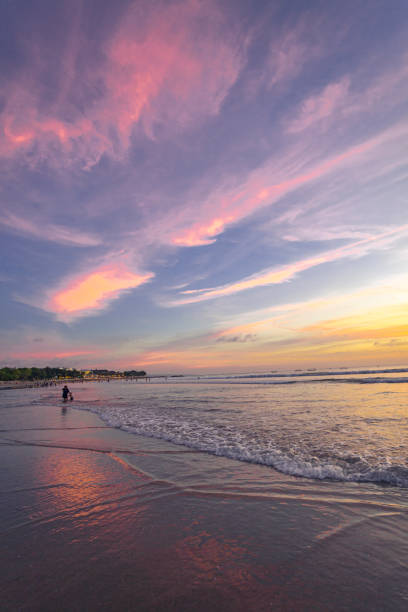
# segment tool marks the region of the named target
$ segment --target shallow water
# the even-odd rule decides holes
[[[75,400],[72,407],[95,412],[109,425],[134,433],[168,441],[198,450],[243,461],[271,466],[283,473],[317,479],[331,479],[343,481],[387,483],[398,487],[408,487],[408,382],[400,381],[399,373],[376,375],[359,373],[347,376],[347,384],[332,375],[328,381],[312,377],[295,379],[292,384],[271,384],[258,377],[227,379],[222,378],[173,380],[154,379],[150,382],[117,382],[73,385]],[[54,400],[60,391],[52,389],[38,393],[35,401],[40,405]],[[367,382],[361,384],[364,375]]]
[[[62,405],[59,389],[30,389],[0,393],[0,528],[3,553],[0,558],[0,585],[5,609],[38,611],[95,609],[102,610],[224,610],[363,611],[368,610],[405,611],[408,603],[408,489],[398,486],[295,477],[243,460],[238,461],[163,440],[163,427],[193,436],[193,426],[209,432],[207,441],[230,439],[232,449],[258,441],[257,453],[266,438],[258,435],[263,421],[278,438],[290,435],[290,423],[298,423],[298,431],[309,423],[309,440],[318,421],[316,410],[309,409],[313,420],[308,422],[304,405],[309,396],[298,391],[288,402],[248,384],[243,392],[224,384],[211,386],[191,382],[187,384],[109,383],[72,385],[75,402]],[[142,414],[146,406],[146,427],[156,426],[148,436],[112,429],[88,410],[92,408],[109,419]],[[376,403],[368,397],[359,419],[364,419]],[[280,414],[285,430],[271,427]],[[247,414],[251,398],[257,400],[250,419]],[[267,401],[276,398],[274,411]],[[284,421],[284,405],[290,416]],[[136,425],[120,425],[135,430]]]

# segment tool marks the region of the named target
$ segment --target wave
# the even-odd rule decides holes
[[[364,384],[392,383],[408,383],[408,377],[383,377],[361,378],[336,378],[332,377],[310,381],[293,381],[298,383],[302,382],[329,383],[333,382],[340,383],[346,383],[353,384],[351,383]]]
[[[307,448],[300,449],[296,443],[286,444],[279,448],[276,443],[258,435],[218,424],[210,426],[181,419],[156,416],[144,418],[140,412],[136,414],[130,409],[122,410],[114,408],[91,405],[77,406],[98,414],[104,422],[110,426],[135,434],[162,440],[198,451],[245,462],[267,466],[287,475],[312,479],[351,482],[367,482],[391,485],[408,489],[408,466],[401,457],[401,462],[391,460],[384,456],[367,455],[341,451],[335,448],[317,451],[315,441]]]
[[[328,376],[323,373],[314,374],[323,378],[313,378],[309,379],[305,378],[308,374],[302,375],[295,375],[303,378],[300,380],[291,380],[296,376],[289,374],[280,375],[276,378],[285,378],[285,380],[268,380],[276,375],[255,375],[206,378],[202,377],[195,379],[180,380],[175,384],[198,384],[202,383],[209,384],[220,384],[227,383],[233,385],[300,385],[310,383],[336,383],[359,384],[396,383],[408,383],[408,376],[404,377],[388,377],[382,376],[362,378],[355,376],[349,378],[343,377],[339,378],[339,373],[332,374]],[[150,382],[163,382],[160,378],[156,381],[153,377]]]
[[[224,380],[247,379],[290,378],[324,377],[351,376],[359,376],[371,374],[375,375],[380,374],[389,374],[408,373],[408,367],[401,367],[399,368],[367,369],[359,369],[351,370],[347,368],[339,370],[314,370],[286,372],[254,373],[242,374],[227,374],[201,377],[206,380]]]

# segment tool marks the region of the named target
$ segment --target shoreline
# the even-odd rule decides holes
[[[64,381],[59,382],[55,382],[47,381],[47,384],[42,381],[0,381],[0,391],[3,390],[24,389],[31,388],[36,388],[48,386],[56,386]]]
[[[0,559],[0,585],[5,609],[44,611],[58,609],[182,611],[235,610],[330,611],[365,611],[369,609],[397,612],[405,610],[408,593],[405,568],[406,542],[402,536],[408,528],[408,493],[375,486],[322,481],[287,476],[267,467],[203,453],[154,438],[147,438],[108,426],[96,414],[53,402],[31,405],[28,399],[37,397],[35,390],[22,394],[2,395],[2,402],[20,400],[1,411],[0,456],[4,469],[0,473],[1,492],[4,502],[1,513],[3,553]]]
[[[39,379],[31,381],[29,380],[4,381],[0,381],[0,390],[26,389],[31,388],[36,388],[57,387],[58,385],[69,384],[81,384],[93,382],[106,382],[106,379],[89,379],[66,378],[62,379]]]
[[[123,379],[109,378],[76,378],[52,379],[39,379],[31,381],[30,380],[0,381],[0,390],[24,389],[31,388],[40,388],[57,386],[63,384],[84,384],[88,383],[133,382],[138,382],[140,379],[146,382],[150,382],[152,377],[146,376],[147,377],[132,378],[121,380]],[[160,378],[166,378],[167,381],[167,377],[157,377]]]

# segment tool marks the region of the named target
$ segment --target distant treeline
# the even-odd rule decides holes
[[[67,377],[72,378],[82,378],[83,373],[74,369],[46,367],[44,368],[30,367],[14,368],[6,367],[0,368],[0,380],[4,381],[21,380],[34,380],[51,379],[60,377],[65,378]]]
[[[146,376],[146,372],[133,370],[122,373],[116,371],[101,369],[96,369],[85,372],[82,372],[75,369],[59,368],[47,367],[44,368],[30,367],[15,368],[7,367],[0,368],[0,381],[27,380],[40,380],[62,378],[82,378],[86,376],[122,376],[129,377]]]

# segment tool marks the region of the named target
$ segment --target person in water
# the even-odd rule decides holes
[[[71,393],[68,388],[67,385],[65,385],[62,390],[62,395],[63,401],[67,401],[68,397]]]

